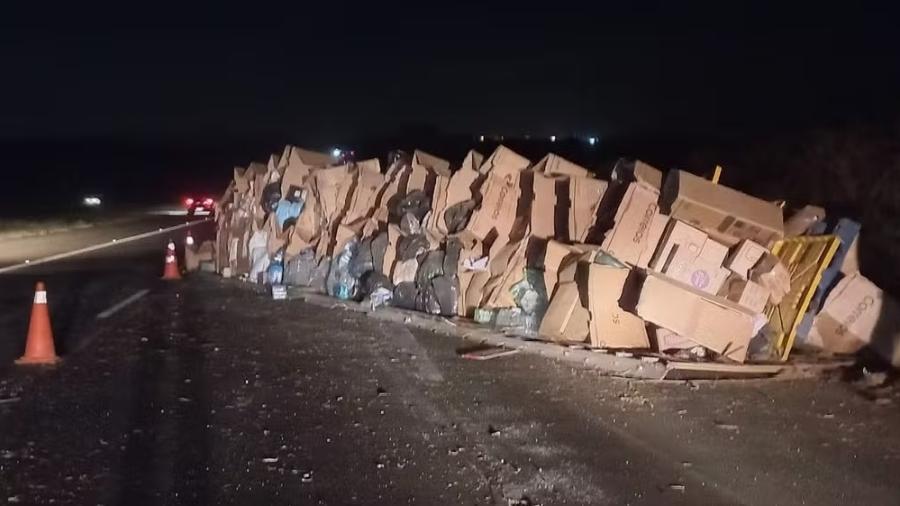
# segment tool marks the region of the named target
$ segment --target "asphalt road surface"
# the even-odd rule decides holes
[[[274,301],[233,281],[198,274],[176,283],[160,282],[165,235],[0,276],[0,478],[1,502],[28,504],[512,504],[898,504],[900,495],[897,471],[900,460],[900,398],[893,386],[870,388],[839,380],[650,383],[616,380],[536,356],[521,354],[481,362],[462,359],[457,352],[467,344],[456,338],[367,318],[364,314],[314,306],[298,301]],[[22,368],[11,364],[22,350],[34,281],[46,281],[54,330],[63,361],[54,368]],[[103,319],[96,316],[144,289],[147,294]],[[180,219],[153,217],[142,226],[151,230]],[[210,223],[193,226],[196,236],[209,237]],[[100,242],[123,231],[91,231]]]

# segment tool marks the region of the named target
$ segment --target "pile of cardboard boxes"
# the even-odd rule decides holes
[[[376,159],[346,163],[324,154],[288,146],[281,155],[234,170],[234,177],[219,205],[216,268],[223,275],[276,285],[301,285],[345,299],[463,317],[555,341],[683,358],[738,362],[787,358],[777,347],[785,344],[767,331],[773,318],[784,318],[782,307],[799,310],[787,347],[799,329],[798,345],[852,353],[868,343],[896,365],[900,360],[894,335],[883,337],[874,323],[891,303],[856,270],[828,279],[829,286],[820,286],[821,275],[801,277],[799,270],[838,268],[852,262],[852,239],[841,245],[841,254],[805,264],[799,258],[785,257],[785,226],[782,207],[682,170],[660,171],[640,161],[619,160],[608,182],[597,178],[588,170],[551,153],[535,163],[500,145],[487,159],[471,150],[459,166],[422,151],[391,153],[386,171]],[[794,236],[815,232],[823,217],[815,216],[787,232]],[[812,325],[799,325],[806,312]]]

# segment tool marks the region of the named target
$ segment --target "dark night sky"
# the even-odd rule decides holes
[[[338,137],[386,132],[405,124],[429,123],[454,132],[611,134],[636,131],[712,133],[754,131],[843,120],[887,119],[897,112],[900,44],[892,12],[845,5],[832,8],[821,2],[791,8],[777,4],[725,2],[699,4],[619,1],[579,7],[554,5],[535,10],[518,5],[486,7],[444,1],[441,7],[404,8],[358,7],[331,2],[315,10],[295,6],[289,10],[246,3],[238,10],[212,6],[191,11],[126,11],[97,8],[92,11],[54,12],[51,20],[37,12],[2,17],[0,52],[4,76],[0,82],[0,138],[109,136],[146,138],[284,135],[317,141]]]
[[[600,136],[602,149],[588,150],[590,159],[572,158],[600,172],[611,155],[647,156],[661,164],[678,163],[668,146],[649,154],[645,139],[659,139],[676,149],[720,140],[742,146],[745,140],[841,123],[891,123],[900,118],[900,40],[895,11],[821,2],[618,2],[542,3],[540,10],[515,3],[422,2],[401,8],[368,1],[366,8],[334,1],[273,6],[257,1],[229,5],[226,1],[191,7],[154,2],[74,3],[61,7],[32,2],[26,8],[9,1],[0,6],[0,152],[6,184],[0,185],[0,215],[30,213],[64,201],[74,205],[85,192],[102,192],[106,200],[157,202],[191,191],[221,192],[232,166],[263,158],[288,142],[314,148],[340,145],[369,150],[365,156],[383,155],[388,149],[422,147],[452,159],[463,154],[475,134]],[[458,137],[437,136],[413,138],[429,125]]]

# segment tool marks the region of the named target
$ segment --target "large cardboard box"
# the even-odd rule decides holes
[[[649,348],[649,342],[645,324],[641,318],[623,309],[620,304],[626,290],[635,288],[627,283],[632,270],[590,263],[587,285],[588,301],[590,317],[590,331],[591,345],[595,347],[614,348]]]
[[[869,347],[894,366],[900,368],[900,307],[895,300],[889,298],[873,283],[857,272],[841,280],[827,297],[822,309],[815,319],[807,343],[837,353],[853,353],[865,346]]]
[[[559,272],[566,264],[576,261],[581,252],[574,247],[554,240],[551,240],[547,242],[543,257],[544,279],[547,296],[551,298],[558,283]]]
[[[665,232],[669,219],[668,215],[660,214],[656,214],[651,222],[647,235],[647,246],[638,258],[636,267],[647,269],[657,250],[661,245],[662,241],[662,237]]]
[[[570,200],[568,229],[569,233],[569,239],[574,242],[584,242],[596,221],[598,208],[609,184],[605,181],[586,177],[574,177],[569,180],[569,200]]]
[[[530,175],[533,179],[533,199],[531,205],[531,232],[533,236],[540,238],[556,238],[556,233],[557,202],[556,191],[556,187],[559,179],[546,176],[540,173],[535,173]]]
[[[301,188],[307,178],[315,168],[324,167],[328,166],[333,159],[328,155],[291,146],[287,146],[281,161],[282,164],[287,163],[283,175],[281,185],[282,196],[289,195],[291,187]]]
[[[384,185],[384,177],[381,173],[377,158],[358,163],[353,170],[357,171],[355,185],[352,189],[352,193],[346,206],[347,210],[341,221],[346,224],[351,223],[361,218],[367,218],[374,214],[379,189]]]
[[[519,183],[522,171],[529,166],[531,162],[501,145],[494,152],[484,163],[478,171],[483,174],[487,174],[487,179],[482,187],[483,196],[480,206],[474,211],[467,228],[482,241],[495,229],[499,238],[508,237],[514,225],[518,210],[518,203],[520,195]]]
[[[726,260],[724,266],[739,276],[744,279],[749,279],[749,272],[768,251],[765,247],[749,240],[742,240],[733,250]]]
[[[658,213],[658,199],[659,195],[656,189],[644,183],[634,182],[629,185],[615,215],[613,228],[607,232],[602,245],[602,249],[622,262],[637,266],[646,249],[655,249],[657,244],[650,244],[651,229]]]
[[[749,344],[754,332],[753,313],[725,299],[708,294],[678,281],[650,272],[644,282],[637,305],[637,314],[647,321],[668,329],[726,357],[737,362],[744,362]]]
[[[558,342],[583,342],[589,337],[589,312],[583,306],[580,300],[578,285],[573,282],[560,284],[550,303],[539,328],[539,335],[543,336]]]
[[[782,210],[776,205],[702,178],[681,170],[672,170],[667,175],[663,189],[662,208],[673,218],[685,221],[704,231],[711,237],[729,246],[736,244],[743,239],[749,239],[767,247],[784,236]]]

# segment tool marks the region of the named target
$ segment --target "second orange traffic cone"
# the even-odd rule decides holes
[[[26,344],[25,353],[16,363],[24,365],[55,364],[59,359],[55,353],[55,349],[47,302],[47,293],[43,282],[38,282],[36,285]]]
[[[177,280],[182,279],[178,265],[174,242],[170,240],[168,243],[166,250],[164,271],[162,279],[167,280]]]

